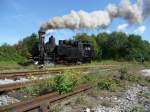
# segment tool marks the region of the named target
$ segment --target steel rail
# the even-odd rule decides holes
[[[46,70],[35,70],[31,71],[17,72],[6,72],[0,73],[0,79],[14,79],[16,80],[21,77],[34,76],[46,75],[46,74],[50,73],[54,74],[55,73],[59,73],[63,71],[64,70],[80,69],[85,70],[83,69],[97,68],[97,67],[104,68],[110,68],[118,65],[97,65],[95,66],[91,65],[89,66],[80,66],[66,67],[53,68]]]
[[[41,96],[34,98],[33,99],[21,102],[6,106],[0,108],[0,112],[48,112],[51,107],[52,104],[58,102],[74,95],[78,94],[82,92],[84,92],[90,89],[91,89],[91,87],[86,85],[80,85],[82,86],[77,86],[79,87],[75,88],[73,92],[66,93],[66,94],[61,95],[60,96],[58,92],[54,92]]]
[[[0,92],[6,92],[19,89],[25,87],[37,84],[39,81],[39,80],[34,80],[30,81],[22,82],[12,83],[8,84],[0,85]],[[108,70],[106,71],[111,70],[113,69],[111,69],[101,69],[104,70]],[[40,79],[40,80],[44,80],[45,79]],[[87,69],[86,68],[86,70],[87,70]],[[88,68],[88,70],[89,70],[89,69]]]

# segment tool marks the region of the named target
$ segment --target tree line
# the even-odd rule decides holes
[[[22,40],[21,40],[17,43],[13,45],[6,44],[6,43],[0,46],[0,62],[3,61],[13,61],[17,63],[22,63],[28,61],[28,60],[31,56],[32,48],[36,41],[37,43],[38,39],[38,35],[34,33],[32,34],[31,35],[26,37]]]
[[[128,34],[121,32],[113,32],[109,34],[104,32],[105,33],[100,33],[97,35],[87,35],[86,33],[80,34],[78,34],[72,38],[76,39],[74,40],[87,41],[93,43],[95,50],[95,60],[102,60],[107,59],[120,60],[132,61],[134,60],[138,61],[142,58],[143,58],[147,61],[150,61],[150,43],[147,41],[143,40],[141,36],[139,35],[132,34]],[[4,44],[0,46],[0,61],[13,61],[17,62],[25,60],[28,60],[31,56],[32,48],[35,43],[38,42],[38,35],[33,33],[29,36],[26,37],[22,40],[17,43],[18,44],[12,45]]]
[[[125,60],[130,61],[134,60],[138,61],[142,58],[143,58],[147,61],[150,61],[150,43],[147,41],[141,39],[143,38],[139,35],[132,34],[128,34],[121,32],[113,32],[109,34],[104,32],[97,35],[92,35],[90,36],[85,33],[83,34],[76,35],[74,38],[77,40],[84,41],[88,41],[92,42],[95,48],[96,54],[96,59],[99,60],[106,59],[121,60]]]

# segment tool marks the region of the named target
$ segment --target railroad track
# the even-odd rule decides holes
[[[16,90],[24,87],[33,85],[39,82],[39,80],[31,80],[33,81],[21,82],[13,83],[2,85],[0,85],[0,92],[7,92],[12,90]],[[44,72],[47,74],[50,73],[59,73],[63,70],[65,69],[63,68],[61,69],[56,69],[53,71],[48,70],[43,72],[44,71],[39,72],[40,73],[44,73],[42,74],[45,75]],[[31,73],[29,71],[24,74],[19,74],[23,72],[14,72],[18,74],[15,74],[15,76],[11,75],[13,76],[9,75],[11,76],[7,75],[9,76],[5,76],[10,78],[20,75],[18,76],[22,76],[26,75],[29,76],[26,74]],[[86,68],[88,67],[83,67],[81,68],[74,68],[74,69],[87,70],[89,70],[89,66],[88,69]],[[104,66],[103,70],[112,70],[110,69],[106,69]],[[38,73],[37,71],[33,72],[36,73]],[[68,67],[71,68],[73,69],[72,67]],[[93,68],[92,66],[91,68]],[[11,74],[13,74],[12,72]]]
[[[59,95],[59,93],[57,92],[50,93],[42,96],[40,96],[36,98],[29,100],[17,103],[7,106],[5,106],[0,108],[0,112],[48,112],[52,104],[53,104],[60,101],[72,96],[78,94],[82,92],[84,92],[90,89],[91,89],[91,87],[86,85],[82,85],[74,89],[74,91],[72,92],[66,93],[68,94]]]
[[[20,72],[12,72],[4,73],[0,73],[0,79],[12,79],[16,80],[22,77],[35,76],[45,75],[49,73],[58,73],[61,71],[57,70],[49,70],[51,71],[45,70],[40,70],[42,71],[38,70],[34,70],[36,71],[32,71]]]
[[[0,91],[1,93],[10,91],[19,89],[25,87],[34,85],[39,82],[39,80],[36,80],[32,81],[24,82],[14,83],[2,85],[0,85]]]
[[[61,71],[65,70],[69,70],[76,69],[85,70],[83,69],[87,70],[85,69],[95,68],[99,67],[104,69],[105,68],[110,68],[118,65],[98,65],[94,66],[90,65],[92,66],[79,66],[69,67],[65,67],[53,68],[46,70],[35,70],[31,71],[17,72],[6,72],[0,73],[0,79],[12,79],[16,80],[22,77],[34,76],[38,76],[45,75],[51,73],[51,74],[63,72]]]

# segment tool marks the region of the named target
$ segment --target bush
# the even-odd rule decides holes
[[[142,78],[139,74],[128,73],[127,68],[122,68],[119,70],[120,76],[119,76],[121,80],[125,80],[131,82],[129,81],[133,82],[137,82],[141,81],[141,77]]]
[[[128,75],[127,70],[127,68],[122,68],[118,70],[120,74],[120,79],[123,80],[127,79],[127,73]]]
[[[65,71],[65,72],[58,76],[54,77],[55,78],[50,77],[41,81],[40,79],[37,84],[32,86],[28,86],[22,90],[25,93],[35,96],[37,96],[48,93],[48,92],[57,91],[60,93],[58,94],[62,94],[72,91],[77,84],[79,79],[77,79],[81,77],[79,76],[80,72],[76,72],[76,73],[72,71]],[[34,77],[31,77],[30,81],[38,80],[39,79],[35,79]]]
[[[52,80],[53,79],[49,78],[45,80],[40,81],[42,80],[39,80],[37,84],[32,86],[28,86],[27,84],[27,87],[22,89],[21,91],[27,94],[29,94],[33,96],[37,96],[42,95],[48,93],[52,91]],[[29,80],[31,81],[34,81],[36,79],[32,79],[33,77]],[[38,80],[37,78],[36,80]]]
[[[98,82],[97,86],[99,86],[97,87],[103,90],[110,90],[111,86],[111,83],[107,80],[100,80],[102,81]]]
[[[54,78],[54,82],[52,86],[52,87],[54,91],[58,91],[60,95],[61,94],[62,94],[72,91],[75,86],[76,86],[77,82],[77,81],[73,76],[72,78],[73,74],[72,76],[71,71],[70,73],[68,72],[65,74],[61,75]]]

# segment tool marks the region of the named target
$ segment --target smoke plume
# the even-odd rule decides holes
[[[57,29],[66,28],[74,30],[75,29],[89,29],[100,28],[104,28],[110,25],[112,20],[117,17],[120,17],[128,21],[128,23],[133,24],[141,24],[150,14],[150,0],[136,0],[138,1],[134,4],[132,4],[131,5],[130,0],[121,0],[120,4],[118,5],[110,4],[103,10],[94,11],[90,13],[81,10],[77,12],[75,11],[71,11],[71,13],[67,15],[65,15],[61,17],[55,17],[51,19],[42,25],[40,29],[45,31],[49,29]]]

